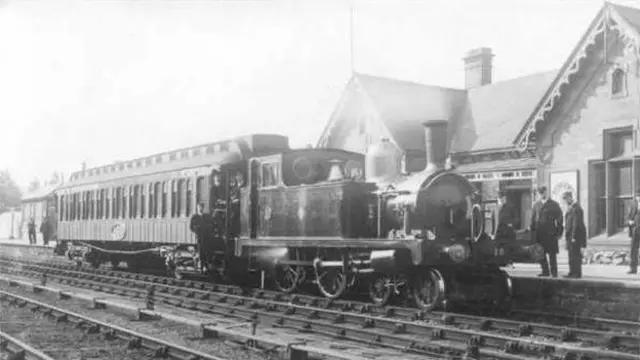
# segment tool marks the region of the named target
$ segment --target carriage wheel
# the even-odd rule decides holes
[[[278,265],[275,270],[275,284],[278,289],[279,290],[286,293],[290,293],[296,290],[297,287],[301,282],[303,276],[302,271],[304,270],[300,267],[294,267],[287,265]]]
[[[383,306],[387,304],[391,298],[394,292],[394,286],[393,279],[388,276],[379,274],[373,276],[370,280],[368,285],[369,291],[369,295],[374,304],[379,306]]]
[[[423,273],[416,276],[412,283],[412,289],[411,293],[414,301],[419,309],[430,311],[443,304],[445,293],[445,283],[442,275],[437,269],[428,269]]]

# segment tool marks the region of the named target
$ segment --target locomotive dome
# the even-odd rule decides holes
[[[388,138],[383,138],[380,142],[372,144],[367,150],[365,160],[365,176],[367,181],[371,182],[387,184],[394,182],[401,176],[401,170],[400,168],[402,156],[402,151],[396,146],[390,142]]]

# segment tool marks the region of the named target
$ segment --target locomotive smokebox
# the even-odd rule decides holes
[[[430,120],[422,123],[424,127],[425,134],[425,140],[426,162],[425,172],[434,172],[438,170],[444,169],[447,157],[447,139],[448,135],[447,128],[449,123],[445,120]]]

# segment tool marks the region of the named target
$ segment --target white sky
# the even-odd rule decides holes
[[[54,170],[64,171],[66,177],[86,160],[89,167],[252,132],[268,132],[289,135],[293,146],[314,144],[350,76],[349,1],[323,0],[125,1],[0,0],[0,168],[7,168],[23,187],[35,176],[47,179]],[[466,51],[483,45],[494,49],[494,82],[560,67],[603,3],[595,0],[392,0],[376,1],[354,0],[355,71],[449,87],[464,87],[463,56]],[[619,1],[615,2],[640,7],[640,1]]]

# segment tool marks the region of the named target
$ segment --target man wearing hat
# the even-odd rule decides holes
[[[631,237],[630,262],[630,267],[629,274],[636,274],[638,267],[638,252],[640,245],[640,189],[637,189],[635,195],[635,199],[631,207],[628,218],[629,228],[629,236]]]
[[[569,259],[569,274],[565,277],[572,278],[580,278],[582,274],[581,270],[582,262],[582,248],[586,248],[586,228],[584,222],[583,210],[579,204],[574,201],[572,191],[567,191],[563,193],[562,198],[567,203],[567,211],[565,217],[565,244]]]
[[[544,252],[544,257],[540,262],[542,273],[537,276],[544,277],[550,276],[557,277],[557,255],[559,251],[558,240],[563,231],[563,213],[558,203],[548,197],[546,186],[541,186],[537,188],[538,199],[533,205],[531,220],[531,226],[532,234],[536,242],[542,245]]]
[[[498,199],[498,203],[500,207],[498,213],[498,219],[496,229],[495,238],[505,240],[511,242],[515,241],[516,235],[514,227],[514,224],[517,218],[517,212],[515,206],[509,202],[506,192],[500,191]]]

